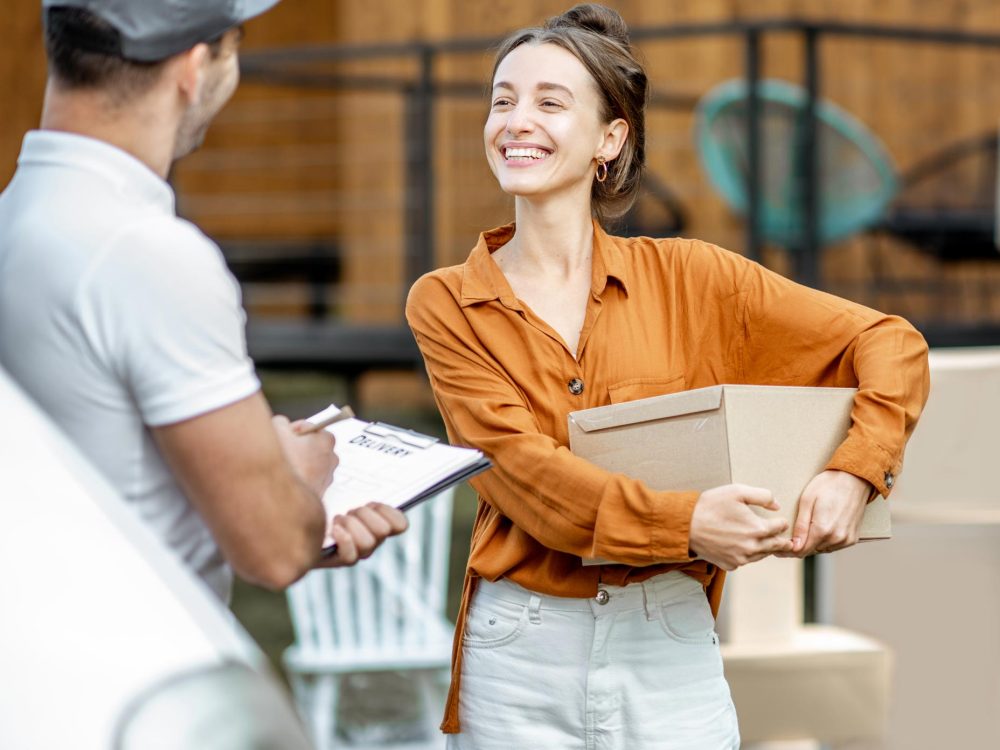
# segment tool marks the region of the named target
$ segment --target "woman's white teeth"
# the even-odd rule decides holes
[[[505,158],[510,159],[543,159],[549,154],[545,151],[537,148],[505,148]]]

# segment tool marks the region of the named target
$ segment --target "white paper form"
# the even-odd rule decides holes
[[[489,461],[477,450],[453,446],[440,442],[436,438],[382,423],[350,418],[325,427],[336,437],[335,450],[340,460],[334,474],[334,480],[322,498],[329,519],[375,500],[402,509],[424,498],[424,493],[454,478],[456,482],[489,467]],[[312,422],[320,422],[338,412],[338,407],[332,406],[308,419]]]

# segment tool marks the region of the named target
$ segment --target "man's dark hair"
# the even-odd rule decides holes
[[[81,8],[56,6],[47,9],[45,19],[45,33],[46,49],[51,75],[64,87],[70,89],[100,89],[113,93],[118,101],[125,101],[146,90],[155,83],[162,71],[165,60],[148,62],[128,59],[123,56],[120,35],[116,29],[92,12]],[[220,54],[222,35],[206,42],[213,57]]]
[[[96,15],[84,9],[69,7],[53,7],[46,10],[45,27],[46,51],[52,76],[67,89],[104,89],[115,93],[125,100],[146,89],[155,82],[161,71],[164,61],[146,62],[127,60],[121,55],[121,42],[119,32]]]

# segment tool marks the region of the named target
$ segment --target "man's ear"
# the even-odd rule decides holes
[[[190,105],[197,103],[201,98],[204,79],[204,70],[210,56],[210,51],[207,45],[203,43],[199,43],[190,49],[177,55],[175,62],[176,66],[175,72],[178,89]]]

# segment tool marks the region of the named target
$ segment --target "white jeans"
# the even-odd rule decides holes
[[[713,617],[700,583],[680,572],[671,572],[626,587],[602,586],[598,597],[586,600],[539,595],[504,579],[497,583],[480,580],[469,610],[464,642],[459,714],[462,733],[448,736],[448,750],[645,750],[738,750],[740,743],[735,711],[723,672]]]

